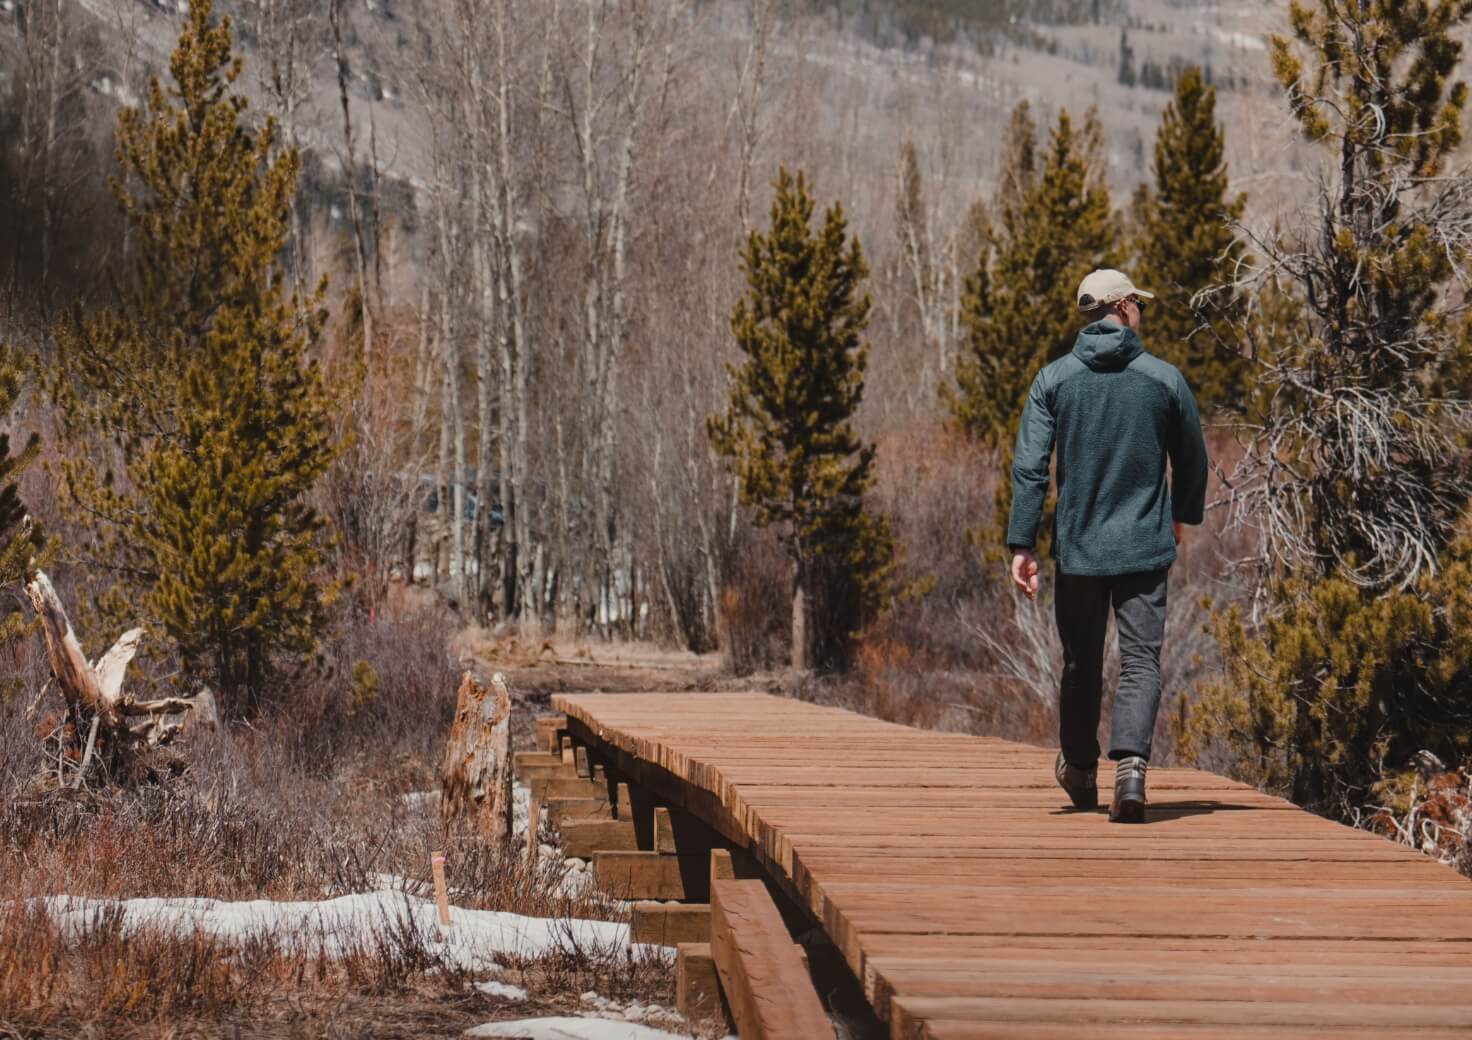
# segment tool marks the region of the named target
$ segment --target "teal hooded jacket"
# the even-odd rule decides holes
[[[1006,542],[1013,551],[1034,548],[1049,482],[1049,463],[1056,444],[1058,493],[1052,550],[1060,570],[1066,574],[1105,576],[1158,570],[1168,567],[1176,557],[1171,521],[1197,525],[1202,522],[1207,478],[1207,456],[1197,407],[1186,381],[1175,367],[1145,352],[1136,332],[1111,321],[1100,321],[1081,330],[1071,353],[1046,366],[1032,382],[1017,436],[1012,470],[1013,494]],[[1167,488],[1166,460],[1170,461],[1170,480]]]

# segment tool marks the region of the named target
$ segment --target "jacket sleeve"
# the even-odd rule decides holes
[[[1172,520],[1197,526],[1203,519],[1208,473],[1207,454],[1198,409],[1191,391],[1184,378],[1178,374],[1175,396],[1175,411],[1169,437],[1168,452],[1171,463],[1171,486]]]
[[[1030,549],[1034,546],[1049,482],[1050,461],[1055,439],[1055,420],[1041,374],[1033,381],[1022,416],[1014,448],[1012,471],[1012,500],[1007,533],[1007,546],[1013,549]]]

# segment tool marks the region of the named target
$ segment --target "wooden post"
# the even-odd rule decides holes
[[[686,1018],[699,1023],[719,1024],[723,1030],[728,1020],[722,998],[717,971],[709,942],[681,943],[677,945],[676,975],[677,987],[677,1008]]]
[[[539,851],[539,827],[541,807],[540,802],[536,795],[531,794],[528,809],[527,846],[527,856],[529,863],[534,866],[538,863]]]
[[[442,927],[448,927],[450,923],[448,896],[445,874],[445,853],[436,851],[432,856],[432,871],[435,890],[439,922]]]
[[[731,854],[727,849],[712,849],[710,855],[710,872],[709,876],[712,887],[718,880],[735,880],[734,866]]]

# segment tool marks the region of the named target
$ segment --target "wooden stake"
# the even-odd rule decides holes
[[[450,923],[448,897],[445,873],[445,864],[446,858],[444,852],[434,852],[431,859],[439,921],[441,927],[448,927]]]
[[[530,797],[528,817],[527,845],[526,854],[529,863],[535,866],[539,857],[539,826],[541,807],[540,801],[534,793]]]

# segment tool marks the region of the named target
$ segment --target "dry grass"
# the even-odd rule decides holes
[[[329,671],[281,696],[266,716],[194,739],[189,774],[175,781],[131,790],[56,791],[32,782],[42,763],[22,694],[0,701],[0,1037],[452,1037],[478,1021],[571,1010],[589,988],[616,999],[673,1004],[672,974],[666,964],[583,950],[526,960],[497,958],[530,998],[515,1005],[475,992],[471,977],[411,925],[388,926],[333,956],[299,937],[257,936],[241,940],[125,929],[118,916],[101,918],[84,936],[62,934],[34,900],[48,896],[313,900],[398,886],[430,891],[430,851],[446,850],[448,879],[457,906],[554,918],[620,918],[625,911],[597,895],[571,898],[556,891],[558,864],[534,866],[442,826],[433,801],[415,793],[432,790],[454,706],[458,666],[445,646],[446,619],[419,610],[398,616],[348,617],[328,649]],[[36,689],[34,648],[21,644],[8,652],[12,690]],[[352,678],[360,660],[377,677],[370,690]]]
[[[230,941],[202,934],[184,935],[123,928],[122,915],[104,915],[82,937],[65,937],[47,914],[19,902],[0,909],[0,1036],[27,1037],[449,1037],[487,1020],[564,1012],[578,1007],[577,994],[591,989],[616,998],[672,1001],[667,967],[660,962],[617,955],[568,954],[510,963],[503,978],[528,989],[529,1000],[512,1005],[474,990],[472,974],[441,958],[429,937],[410,925],[386,928],[333,955],[294,940],[288,945],[265,935]]]

